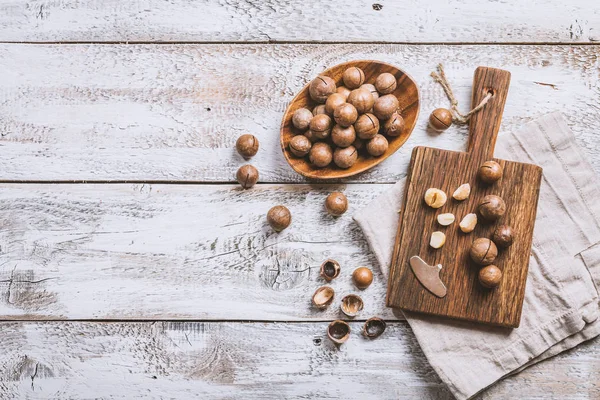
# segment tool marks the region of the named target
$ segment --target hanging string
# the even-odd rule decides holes
[[[447,96],[451,103],[451,111],[453,115],[453,123],[466,124],[469,120],[471,116],[483,108],[491,98],[494,95],[490,92],[486,94],[486,95],[478,105],[466,114],[462,114],[458,109],[458,102],[453,93],[444,71],[442,63],[437,66],[438,73],[434,72],[431,73],[432,78],[442,86]]]

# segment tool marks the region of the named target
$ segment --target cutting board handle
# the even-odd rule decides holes
[[[478,159],[482,163],[493,158],[494,149],[501,122],[503,112],[508,92],[511,76],[510,72],[504,70],[486,67],[478,67],[475,72],[474,77],[472,93],[472,100],[471,104],[472,108],[476,107],[485,97],[491,91],[492,96],[485,106],[471,117],[469,124],[469,134],[468,151],[474,159]]]

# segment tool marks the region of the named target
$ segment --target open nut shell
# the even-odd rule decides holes
[[[362,310],[364,305],[362,300],[360,296],[353,294],[349,294],[342,299],[341,305],[341,309],[343,313],[349,317],[354,317]]]
[[[386,328],[386,322],[380,318],[374,317],[367,320],[364,325],[363,331],[363,335],[368,338],[376,338],[380,336],[384,332]]]
[[[335,294],[334,289],[328,286],[322,286],[315,291],[312,298],[312,302],[315,307],[319,309],[323,309],[329,306],[332,302],[334,298]]]
[[[351,330],[349,324],[343,321],[339,320],[335,320],[329,324],[327,331],[327,335],[331,341],[338,345],[340,345],[347,341],[350,335]]]
[[[320,273],[321,277],[323,277],[328,283],[334,279],[339,275],[340,271],[340,264],[336,261],[332,259],[328,259],[323,262],[321,266]]]

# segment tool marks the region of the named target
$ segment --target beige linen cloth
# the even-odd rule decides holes
[[[469,398],[509,374],[515,373],[531,365],[575,346],[600,334],[600,308],[597,288],[600,283],[600,191],[595,173],[582,154],[561,114],[557,112],[528,123],[517,133],[500,133],[494,155],[499,158],[537,164],[544,168],[520,328],[515,329],[499,328],[416,313],[404,313],[428,360],[440,377],[459,400]],[[404,179],[354,216],[387,278],[398,222],[398,211],[402,202]]]

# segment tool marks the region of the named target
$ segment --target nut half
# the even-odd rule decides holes
[[[365,322],[363,329],[363,335],[371,339],[379,337],[386,329],[386,323],[383,319],[376,317],[372,317]]]
[[[341,305],[341,309],[343,313],[349,317],[355,317],[363,308],[364,304],[360,296],[353,294],[349,294],[342,299]]]
[[[477,224],[477,216],[475,213],[471,213],[464,216],[459,225],[460,228],[462,232],[467,233],[468,233],[472,232],[475,228]]]
[[[455,200],[461,201],[466,199],[469,197],[471,190],[470,184],[466,183],[461,185],[454,191],[454,192],[452,196]]]
[[[444,245],[446,240],[446,236],[443,232],[439,231],[437,231],[432,233],[430,241],[430,246],[435,249],[439,249],[440,248]]]
[[[335,294],[334,289],[328,286],[322,286],[315,291],[312,298],[312,302],[315,307],[319,309],[323,309],[329,306],[332,302],[334,298]]]
[[[330,340],[335,344],[340,345],[347,341],[350,335],[351,330],[349,324],[343,321],[339,320],[335,320],[330,323],[327,330],[327,334]]]
[[[332,259],[327,259],[322,263],[320,271],[320,276],[324,278],[328,282],[329,282],[336,278],[339,274],[341,269],[340,264],[336,261]]]

